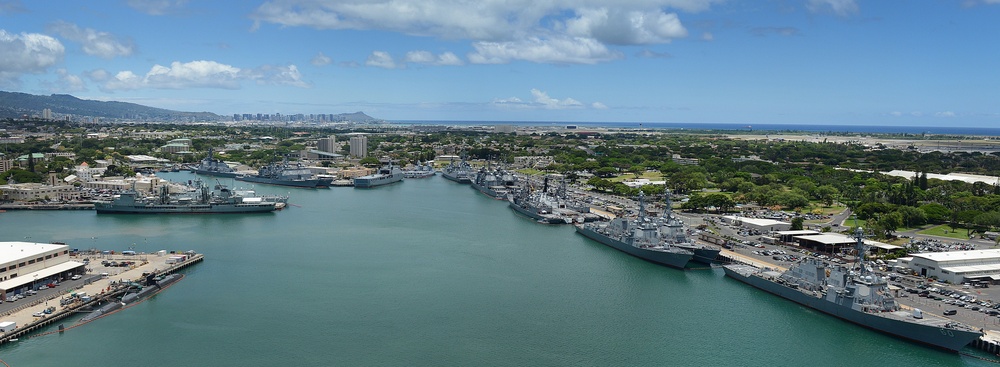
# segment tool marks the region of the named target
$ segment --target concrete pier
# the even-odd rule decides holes
[[[60,306],[60,299],[71,292],[61,292],[48,298],[19,300],[25,304],[0,315],[0,321],[15,321],[18,327],[12,331],[0,334],[0,346],[13,340],[29,336],[33,333],[71,317],[82,317],[84,311],[108,302],[116,302],[128,289],[128,283],[142,281],[142,273],[152,273],[158,276],[167,275],[188,267],[204,260],[204,254],[193,254],[185,261],[173,263],[168,261],[169,255],[158,256],[154,255],[133,255],[128,256],[118,255],[114,260],[143,261],[141,265],[131,267],[113,277],[109,274],[105,279],[99,274],[87,274],[88,277],[98,277],[97,281],[73,289],[72,293],[86,292],[92,299],[86,302],[77,301],[64,306]],[[48,307],[50,302],[55,311],[40,317],[32,316]],[[66,320],[73,324],[76,320]],[[98,263],[102,260],[96,259]]]

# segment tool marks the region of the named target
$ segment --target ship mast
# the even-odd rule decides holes
[[[859,275],[863,276],[867,273],[867,268],[865,262],[865,258],[867,251],[869,247],[864,241],[864,232],[862,227],[857,227],[854,232],[854,237],[856,240],[855,248],[857,259],[856,263],[859,268]]]

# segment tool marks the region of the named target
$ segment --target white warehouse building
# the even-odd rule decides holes
[[[939,252],[912,254],[910,258],[900,258],[900,264],[914,270],[917,274],[927,277],[935,277],[939,280],[955,284],[978,281],[988,281],[992,283],[1000,282],[1000,249]]]
[[[47,284],[54,280],[60,280],[70,274],[82,274],[85,264],[70,260],[68,245],[58,244],[19,242],[0,242],[0,298],[7,300],[9,296]]]

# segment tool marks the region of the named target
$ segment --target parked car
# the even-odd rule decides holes
[[[948,309],[943,312],[943,314],[947,316],[948,315],[955,315],[957,314],[957,310],[953,309]]]

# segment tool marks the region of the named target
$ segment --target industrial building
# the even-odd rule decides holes
[[[70,260],[68,245],[57,244],[22,242],[0,242],[0,299],[7,300],[10,296],[40,287],[65,278],[69,278],[73,274],[83,274],[85,264]]]
[[[934,252],[913,254],[908,258],[900,258],[898,264],[913,270],[918,274],[925,277],[935,277],[941,281],[946,281],[953,284],[958,284],[968,282],[987,282],[995,284],[1000,282],[1000,249],[989,249],[985,250]]]
[[[767,233],[781,231],[788,231],[791,227],[790,223],[770,219],[752,218],[737,216],[724,216],[723,220],[732,225],[739,226],[755,231],[758,233]]]

